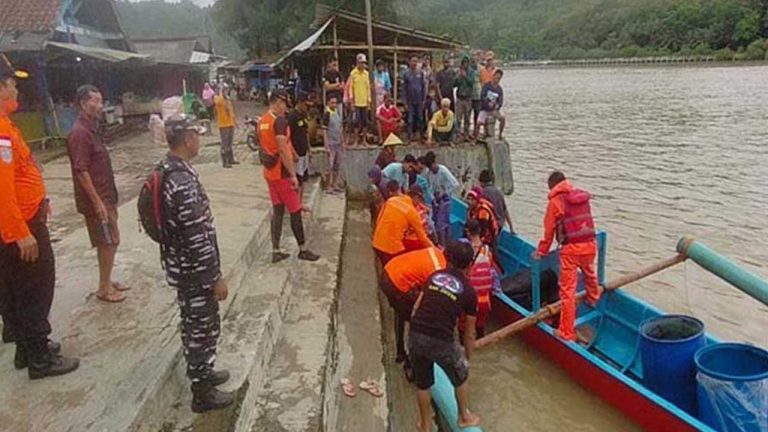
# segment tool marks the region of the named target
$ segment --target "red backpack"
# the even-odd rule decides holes
[[[588,192],[578,189],[573,189],[570,193],[560,195],[563,205],[564,215],[557,223],[556,237],[559,244],[583,243],[593,241],[595,237],[595,230],[594,221],[591,212],[590,200],[591,196]]]

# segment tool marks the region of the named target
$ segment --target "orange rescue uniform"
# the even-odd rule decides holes
[[[10,244],[31,235],[27,222],[35,216],[46,194],[45,188],[41,174],[29,148],[22,137],[20,132],[6,114],[0,113],[0,232],[4,243]]]
[[[434,246],[422,249],[405,253],[394,258],[388,262],[384,269],[390,280],[397,290],[403,293],[407,293],[425,284],[431,275],[437,271],[442,270],[446,268],[447,262],[442,250]]]
[[[267,153],[281,159],[277,142],[277,135],[275,131],[275,122],[278,117],[274,112],[270,111],[262,117],[258,125],[259,131],[259,136],[260,144]],[[282,160],[281,160],[271,168],[263,167],[263,172],[264,176],[267,181],[276,181],[289,177],[283,166]],[[299,158],[291,144],[290,148],[295,162]],[[290,130],[288,128],[286,137],[290,143]]]
[[[562,304],[558,333],[561,338],[568,340],[577,340],[574,327],[576,313],[575,296],[578,279],[577,270],[581,270],[587,292],[587,301],[595,305],[599,299],[599,291],[597,278],[594,267],[594,262],[597,251],[596,240],[586,242],[566,243],[560,247],[560,297]],[[537,251],[542,256],[547,255],[554,239],[558,223],[565,217],[565,210],[562,195],[567,194],[573,191],[573,187],[567,179],[558,184],[550,191],[548,196],[549,200],[544,221],[544,237],[539,243]]]
[[[389,198],[383,206],[379,214],[374,233],[372,244],[375,249],[386,254],[393,255],[399,254],[406,250],[404,239],[410,227],[423,248],[434,246],[426,232],[422,223],[421,216],[415,207],[412,200],[409,196],[402,195]]]

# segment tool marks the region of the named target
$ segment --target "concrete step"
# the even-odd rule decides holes
[[[274,354],[269,363],[264,387],[251,390],[242,404],[235,430],[244,432],[267,431],[271,432],[292,431],[320,431],[325,414],[324,407],[327,383],[327,372],[335,361],[335,354],[333,338],[336,330],[337,275],[339,267],[346,201],[342,197],[325,196],[312,228],[310,243],[313,250],[323,257],[318,263],[300,263],[293,268],[290,274],[291,294],[283,324],[283,332],[275,347]],[[250,404],[250,393],[257,397],[255,404]]]
[[[157,411],[163,415],[154,417],[162,420],[143,423],[137,431],[214,431],[229,430],[237,423],[253,421],[253,410],[248,408],[256,405],[256,395],[263,386],[266,376],[267,365],[283,329],[283,321],[294,284],[289,277],[298,264],[296,256],[298,250],[287,226],[282,244],[287,246],[286,251],[292,254],[292,258],[277,265],[271,265],[271,249],[269,237],[269,224],[267,224],[254,251],[254,255],[239,286],[230,286],[230,292],[234,294],[230,306],[222,311],[222,334],[218,348],[216,368],[229,370],[232,378],[220,389],[236,392],[238,404],[228,409],[197,415],[190,410],[191,398],[188,381],[185,375],[186,362],[181,358],[164,386],[163,396],[158,398]],[[320,207],[322,192],[317,181],[306,185],[307,203],[313,212],[305,222],[308,232],[312,232],[315,217]]]

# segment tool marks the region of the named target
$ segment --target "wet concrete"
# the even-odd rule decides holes
[[[334,416],[333,403],[329,405],[330,415],[325,426],[327,431],[351,432],[364,431],[376,432],[386,430],[389,417],[390,395],[386,394],[380,398],[375,398],[357,387],[357,397],[351,398],[344,396],[339,383],[342,378],[348,378],[356,385],[368,378],[374,378],[386,392],[389,386],[383,363],[384,355],[382,343],[382,321],[380,315],[375,257],[370,245],[371,237],[370,214],[364,203],[350,203],[347,210],[340,277],[338,316],[336,335],[336,355],[338,359],[335,373],[330,381],[328,400],[334,401],[337,408]]]

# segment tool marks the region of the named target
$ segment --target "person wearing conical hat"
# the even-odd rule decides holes
[[[385,141],[384,141],[382,150],[380,152],[375,161],[375,165],[377,165],[382,170],[392,163],[396,161],[396,147],[403,144],[402,140],[398,136],[391,132]]]

